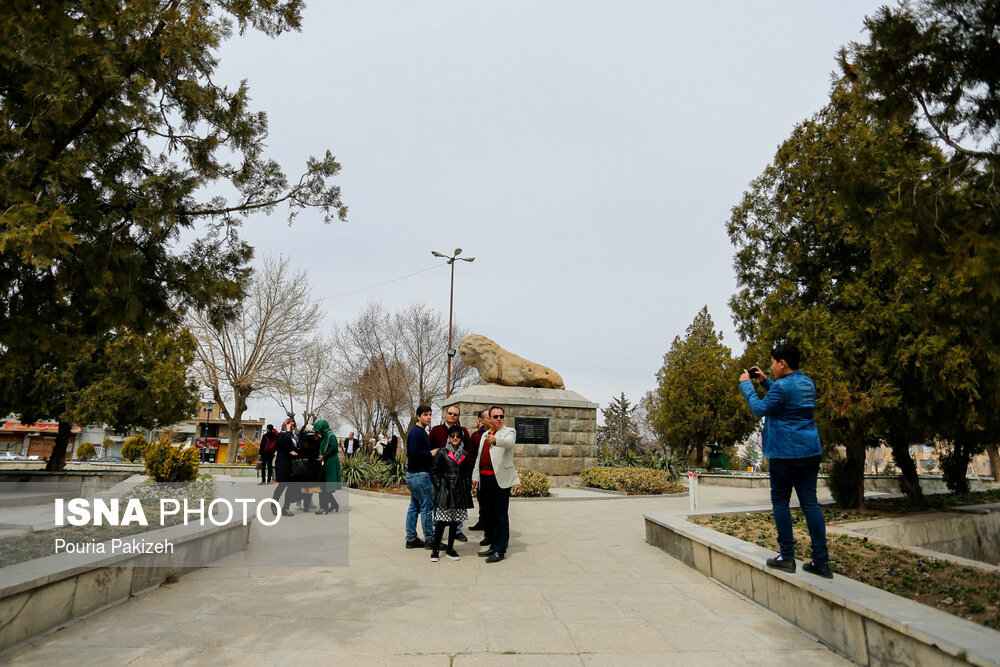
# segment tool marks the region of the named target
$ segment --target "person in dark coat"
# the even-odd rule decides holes
[[[432,494],[434,507],[435,531],[434,549],[431,554],[431,562],[439,561],[439,549],[446,525],[450,529],[445,554],[450,560],[459,560],[459,556],[454,547],[458,524],[468,518],[468,508],[473,507],[471,486],[472,462],[465,450],[464,441],[464,429],[458,425],[449,427],[445,446],[437,450],[431,465]]]
[[[299,432],[299,455],[308,462],[308,478],[299,481],[299,499],[301,503],[301,509],[306,512],[311,511],[313,497],[311,492],[306,492],[305,489],[317,487],[323,476],[323,467],[320,461],[319,439],[316,435],[314,425],[308,424]]]
[[[290,419],[285,421],[276,443],[275,476],[277,483],[273,498],[276,502],[284,495],[284,501],[281,507],[281,516],[295,516],[289,509],[290,503],[297,500],[298,494],[291,479],[292,461],[299,456],[297,449],[297,439],[294,434],[295,423]]]
[[[398,436],[393,435],[387,444],[384,446],[383,451],[379,456],[379,460],[386,462],[391,462],[395,460],[399,441]]]
[[[319,459],[323,467],[323,474],[319,501],[320,509],[316,514],[327,514],[331,512],[339,512],[339,505],[334,497],[334,492],[341,489],[341,471],[338,442],[329,425],[327,420],[318,420],[314,427],[315,436],[318,440]]]
[[[260,455],[261,485],[270,484],[275,477],[273,461],[274,463],[275,452],[278,433],[272,424],[268,424],[264,435],[262,436],[259,451]]]

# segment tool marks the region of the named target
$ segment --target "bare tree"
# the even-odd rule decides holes
[[[422,403],[436,406],[445,396],[448,330],[446,321],[442,315],[423,304],[414,304],[395,314],[388,314],[378,303],[370,303],[353,322],[334,327],[333,335],[337,384],[339,391],[338,407],[341,415],[363,433],[380,431],[379,423],[392,424],[403,435],[415,419],[415,408]],[[473,384],[478,377],[473,369],[459,361],[452,367],[452,391]],[[459,340],[467,332],[455,327],[454,336]]]
[[[202,384],[210,390],[229,426],[231,440],[226,462],[235,462],[239,448],[237,444],[243,415],[247,408],[247,400],[254,391],[272,389],[281,383],[280,372],[303,348],[308,332],[304,324],[317,319],[318,303],[311,298],[311,290],[305,270],[290,271],[288,259],[268,257],[254,274],[247,296],[235,317],[220,327],[214,326],[205,312],[190,313],[188,326],[197,340],[195,371]]]
[[[334,352],[334,380],[338,393],[337,405],[341,416],[363,434],[370,427],[369,418],[381,411],[404,433],[399,417],[404,411],[406,397],[403,387],[405,383],[398,382],[399,370],[395,369],[399,356],[398,344],[394,335],[392,319],[378,303],[369,303],[355,320],[342,325],[334,325],[332,333]]]
[[[335,400],[338,392],[332,376],[333,362],[333,346],[330,340],[321,336],[317,336],[305,342],[299,350],[290,351],[290,356],[282,361],[274,373],[274,385],[267,392],[281,407],[287,416],[295,418],[297,411],[301,412],[302,423],[312,423],[334,409]]]

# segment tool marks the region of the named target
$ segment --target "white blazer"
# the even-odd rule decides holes
[[[516,432],[514,428],[504,426],[494,434],[496,440],[490,447],[490,456],[497,483],[500,488],[510,488],[520,482],[513,459],[516,436]],[[485,444],[481,439],[473,474],[473,481],[480,482],[480,463]],[[488,431],[483,434],[484,439]]]

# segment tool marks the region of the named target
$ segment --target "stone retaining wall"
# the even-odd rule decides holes
[[[548,419],[548,442],[535,444],[519,443],[515,445],[514,457],[516,465],[533,469],[548,475],[559,476],[577,475],[583,468],[596,465],[598,461],[596,438],[597,420],[597,406],[575,392],[564,390],[502,386],[493,384],[468,387],[454,394],[442,403],[443,409],[454,404],[461,409],[461,424],[472,431],[476,428],[476,413],[495,404],[504,408],[508,426],[516,428],[518,418]]]
[[[833,650],[858,664],[867,665],[1000,665],[1000,632],[841,576],[828,580],[804,573],[789,574],[766,568],[765,561],[773,552],[687,521],[688,513],[645,515],[646,541],[779,615],[817,637]]]
[[[948,510],[910,516],[841,524],[837,527],[856,536],[876,538],[888,544],[919,547],[1000,566],[1000,504],[991,504],[952,508]]]
[[[176,576],[197,568],[196,563],[206,563],[246,548],[250,526],[232,523],[224,526],[176,526],[128,537],[157,541],[168,539],[174,546],[174,554],[57,554],[0,568],[0,651],[76,618],[124,600],[144,590],[160,585],[170,576]]]
[[[700,473],[699,482],[706,485],[745,488],[770,488],[769,476],[752,475]],[[866,491],[890,493],[900,493],[899,476],[866,475],[864,479],[864,486]],[[920,486],[924,492],[945,492],[947,488],[943,480],[939,477],[919,476]],[[975,491],[983,491],[995,487],[995,483],[977,478],[970,478],[970,490]],[[820,474],[817,481],[818,486],[827,486],[827,475]]]

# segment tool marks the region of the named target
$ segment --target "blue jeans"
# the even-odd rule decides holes
[[[408,489],[412,495],[406,517],[406,538],[408,542],[417,539],[417,517],[420,516],[424,534],[425,541],[433,543],[434,537],[433,504],[432,497],[432,486],[429,472],[407,473],[406,476]]]
[[[817,499],[817,478],[821,456],[814,456],[800,459],[781,459],[773,458],[769,460],[770,482],[770,490],[774,519],[777,531],[777,538],[782,559],[794,559],[795,549],[795,540],[793,534],[793,525],[789,503],[793,487],[807,524],[811,542],[812,559],[815,564],[827,564],[829,559],[824,518]]]

